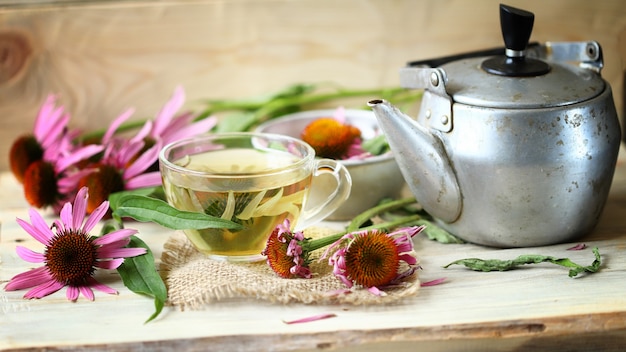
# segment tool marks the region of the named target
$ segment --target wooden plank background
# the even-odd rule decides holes
[[[101,128],[129,106],[137,107],[136,118],[153,116],[170,95],[177,84],[182,84],[187,93],[188,107],[194,107],[198,99],[244,97],[260,95],[296,82],[331,81],[344,86],[367,88],[398,85],[397,71],[407,61],[457,53],[502,45],[498,11],[499,0],[450,1],[430,0],[332,0],[129,1],[1,1],[0,5],[0,170],[6,170],[8,149],[17,136],[31,130],[38,108],[48,93],[57,93],[72,115],[72,126],[89,129]],[[586,0],[510,0],[507,4],[535,12],[535,28],[531,39],[539,42],[597,40],[603,46],[605,67],[603,75],[613,87],[618,111],[622,112],[624,104],[623,84],[626,58],[626,2],[619,0],[590,1]]]

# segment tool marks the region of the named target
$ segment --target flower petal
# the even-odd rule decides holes
[[[116,269],[124,262],[124,258],[117,258],[119,259],[105,260],[96,262],[95,266],[102,269],[111,270]]]
[[[95,239],[94,239],[93,243],[97,245],[105,245],[110,244],[127,238],[139,232],[133,229],[121,229],[106,234]]]
[[[162,180],[160,172],[152,172],[144,174],[135,177],[127,181],[125,186],[127,190],[142,188],[149,187],[159,186],[162,184]]]
[[[587,245],[583,243],[580,243],[572,247],[565,249],[568,250],[575,251],[579,250],[583,250],[583,249],[587,248]]]
[[[117,249],[125,247],[130,243],[130,238],[126,238],[103,245],[100,247],[105,247],[108,249]]]
[[[43,254],[36,252],[32,251],[32,250],[22,246],[16,246],[16,253],[17,253],[19,257],[28,262],[35,263],[40,263],[45,261],[45,257]]]
[[[65,156],[61,157],[56,161],[55,166],[55,170],[58,174],[80,161],[88,158],[102,151],[105,147],[98,145],[88,145],[71,152]]]
[[[118,291],[110,287],[99,282],[93,278],[88,276],[87,281],[90,287],[98,290],[105,293],[110,294],[116,294],[119,292]]]
[[[70,223],[73,229],[77,230],[81,228],[85,217],[87,207],[88,193],[88,187],[82,187],[78,192],[75,198],[73,205],[73,210],[72,215],[73,221]]]
[[[21,219],[17,218],[16,220],[19,225],[29,234],[35,239],[42,244],[47,245],[54,235],[39,213],[34,209],[30,209],[29,211],[31,223],[29,223]]]
[[[38,268],[32,269],[26,272],[21,273],[14,276],[5,287],[5,291],[11,291],[34,287],[53,280],[46,267],[44,266]]]
[[[51,122],[55,118],[50,118],[58,114],[54,114],[56,99],[55,95],[49,94],[46,98],[45,102],[41,106],[38,113],[34,126],[33,133],[37,138],[40,141],[44,139],[46,134],[50,127]]]
[[[118,127],[122,124],[134,113],[134,109],[130,108],[124,112],[113,121],[109,126],[105,134],[102,139],[102,143],[104,144],[108,144],[112,138]]]
[[[152,165],[158,160],[158,156],[161,148],[161,143],[156,143],[155,145],[146,151],[142,154],[128,167],[124,171],[124,180],[129,180],[142,173]]]
[[[443,283],[447,279],[444,277],[441,278],[429,281],[423,282],[419,285],[422,287],[426,287],[438,285]]]
[[[41,298],[56,292],[66,285],[55,280],[51,280],[47,282],[35,287],[29,291],[23,297],[29,299],[36,298]]]
[[[67,287],[66,294],[67,299],[71,301],[75,301],[78,299],[79,295],[79,289],[76,287],[71,285]]]
[[[184,127],[183,128],[173,129],[173,132],[167,135],[167,139],[163,138],[165,143],[174,141],[186,138],[191,137],[204,133],[209,132],[217,123],[217,117],[210,117]]]
[[[380,290],[376,287],[374,286],[367,288],[368,292],[369,292],[377,296],[386,296],[387,294],[383,291]]]
[[[151,134],[153,138],[160,136],[165,130],[170,123],[176,112],[183,106],[185,98],[185,94],[184,90],[181,86],[177,86],[170,100],[165,103],[161,110],[157,115],[154,125],[152,134]]]
[[[401,254],[398,258],[398,259],[403,261],[410,265],[414,265],[418,262],[417,258],[412,254],[416,253],[413,251],[414,252]]]
[[[95,226],[105,215],[109,209],[109,201],[103,201],[91,214],[85,223],[83,229],[84,233],[88,234]]]
[[[83,295],[85,297],[91,301],[95,301],[95,297],[93,291],[90,287],[86,286],[79,286],[78,288],[79,290]]]
[[[61,231],[65,231],[70,228],[71,228],[73,224],[72,205],[69,201],[63,205],[63,206],[60,212],[60,216],[62,228],[57,229]],[[57,225],[58,227],[58,223],[57,221]]]
[[[144,248],[116,248],[102,247],[97,250],[97,252],[100,258],[122,258],[133,257],[144,254],[148,251]]]
[[[146,122],[142,128],[134,137],[130,139],[130,143],[134,143],[141,142],[143,141],[145,137],[147,137],[152,129],[153,123],[152,121],[146,121]]]
[[[325,319],[336,317],[337,315],[333,313],[323,313],[325,314],[320,314],[306,317],[298,319],[287,321],[282,321],[286,324],[290,324],[303,323],[315,321]]]

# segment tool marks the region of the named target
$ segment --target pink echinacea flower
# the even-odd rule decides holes
[[[35,239],[45,246],[44,253],[39,253],[22,246],[16,246],[16,252],[23,260],[33,263],[44,263],[43,266],[16,275],[5,286],[6,292],[31,288],[23,297],[28,299],[45,297],[67,286],[66,297],[75,302],[81,294],[89,300],[94,300],[93,288],[109,294],[117,294],[116,290],[97,281],[93,276],[97,269],[116,269],[122,264],[125,258],[141,255],[147,252],[144,248],[124,248],[137,231],[132,229],[122,229],[97,237],[88,234],[108,211],[109,204],[105,201],[85,220],[88,195],[88,189],[83,187],[78,191],[74,203],[66,203],[61,210],[59,218],[50,228],[39,213],[31,208],[29,212],[30,222],[17,218],[18,224]]]

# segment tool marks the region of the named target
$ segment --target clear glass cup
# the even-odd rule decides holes
[[[217,133],[174,142],[164,147],[159,156],[160,167],[165,193],[169,204],[180,210],[200,212],[236,222],[244,227],[240,230],[217,229],[185,230],[185,234],[197,249],[214,259],[238,262],[251,262],[265,259],[261,254],[271,232],[286,219],[290,220],[293,230],[303,229],[321,221],[342,205],[349,196],[352,184],[350,174],[343,165],[334,160],[316,158],[313,148],[299,139],[277,134],[240,132],[236,133]]]

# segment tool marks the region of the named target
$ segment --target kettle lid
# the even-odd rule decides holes
[[[592,99],[602,93],[605,88],[605,82],[598,74],[590,70],[570,65],[555,63],[551,63],[550,72],[542,75],[523,77],[499,75],[486,72],[481,66],[484,58],[459,60],[442,66],[447,75],[446,91],[452,97],[452,101],[468,105],[495,108],[540,108],[564,106]]]
[[[513,108],[517,109],[555,107],[568,105],[592,99],[604,91],[606,83],[599,74],[602,64],[601,46],[594,42],[548,43],[544,46],[535,44],[528,46],[535,16],[530,12],[500,4],[500,19],[505,48],[452,56],[448,58],[420,61],[409,63],[413,67],[440,65],[445,91],[454,102],[475,106],[495,108]],[[419,87],[421,82],[406,83],[407,87]],[[414,74],[409,71],[404,81],[410,81]],[[576,61],[580,62],[578,66],[571,64]]]

